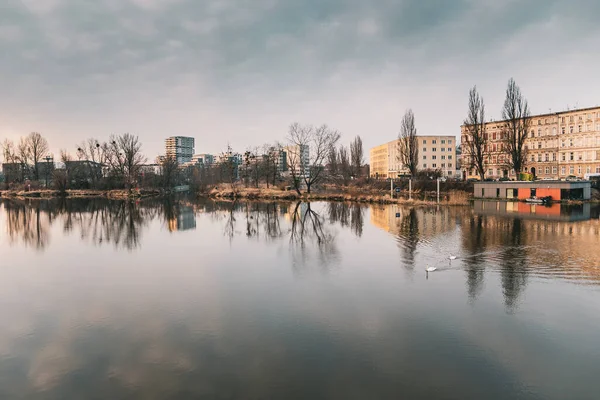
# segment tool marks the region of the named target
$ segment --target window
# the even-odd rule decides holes
[[[578,174],[581,174],[582,172],[582,167],[580,166],[578,166]]]
[[[538,154],[537,160],[538,159],[537,161],[540,162],[542,161],[542,154]]]
[[[427,141],[425,140],[423,140],[423,144],[427,144]]]
[[[591,173],[591,166],[587,166],[586,171],[586,173]]]
[[[446,158],[445,154],[444,156],[443,154],[441,157],[442,160],[445,160]]]
[[[556,135],[556,127],[553,127],[552,131],[552,135]]]
[[[552,156],[552,160],[555,161],[556,161],[556,153],[553,153]]]
[[[552,167],[552,172],[553,174],[557,174],[557,167],[555,166]]]
[[[541,135],[541,133],[542,131],[540,127],[537,132],[537,136],[540,137]]]
[[[427,168],[427,164],[423,164],[423,168],[426,169]]]
[[[566,153],[562,153],[562,161],[566,161]]]
[[[447,151],[450,152],[452,151],[452,148],[449,147]]]
[[[580,125],[582,124],[578,125],[578,132],[582,132],[582,125]]]
[[[564,167],[561,167],[561,175],[566,175],[566,167],[562,166]]]
[[[451,171],[447,171],[448,175],[452,175],[454,173]],[[451,167],[451,164],[449,164],[449,167]]]
[[[534,162],[535,160],[535,156],[533,155],[531,155],[531,161]]]
[[[423,152],[427,152],[427,148],[423,148]]]
[[[574,161],[574,153],[572,152],[570,153],[569,154],[569,159],[570,161]]]
[[[441,144],[445,144],[445,140],[441,140]]]
[[[571,135],[573,132],[573,128],[575,127],[571,126],[569,128]]]
[[[452,159],[452,155],[448,155],[448,160],[451,160]]]
[[[448,163],[448,168],[451,168],[452,167],[452,163]],[[449,173],[451,173],[450,171]]]
[[[437,164],[432,164],[433,169],[434,168],[437,168]]]
[[[536,121],[538,122],[538,125],[541,125],[541,120]]]
[[[547,176],[550,172],[550,168],[549,167],[545,167],[545,173]]]
[[[600,166],[596,166],[596,173],[600,173]]]
[[[448,140],[448,143],[449,145],[452,144],[452,140],[450,140],[452,139]]]
[[[574,121],[574,116],[570,116],[569,121],[572,122]]]
[[[562,127],[561,129],[561,133],[564,134],[565,134],[565,127]]]
[[[538,142],[538,149],[541,149],[542,147],[542,143],[540,142]]]
[[[443,146],[441,149],[442,152],[445,152],[445,148]]]
[[[581,161],[582,161],[583,157],[582,158],[582,153],[578,153],[578,160]]]
[[[545,155],[545,161],[548,162],[549,160],[549,155],[547,152]]]
[[[534,137],[534,133],[533,129],[530,133],[530,137],[533,138]]]
[[[423,159],[424,160],[428,159],[427,158],[424,154]]]
[[[562,123],[565,123],[565,117],[562,117]]]
[[[445,168],[445,163],[442,163],[441,166],[441,168]]]
[[[435,152],[437,151],[437,148],[432,148],[432,151]]]
[[[569,147],[572,147],[573,145],[573,139],[570,139],[569,142]]]
[[[569,171],[569,172],[572,176],[574,173],[574,166],[570,166]]]
[[[436,160],[436,155],[433,155],[432,158],[434,160]]]
[[[438,142],[436,140],[432,140],[432,144],[436,144]]]

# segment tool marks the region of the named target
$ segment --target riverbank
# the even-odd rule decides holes
[[[93,190],[89,189],[79,190],[67,190],[63,192],[55,190],[45,190],[16,191],[10,190],[0,191],[0,197],[5,198],[41,198],[45,199],[56,198],[103,198],[119,200],[138,199],[152,197],[156,197],[164,195],[164,191],[156,189],[143,189],[130,191],[126,190]]]
[[[361,191],[356,189],[350,190],[331,191],[299,194],[291,190],[284,190],[261,188],[215,188],[207,192],[198,195],[199,197],[215,199],[224,199],[269,200],[294,201],[292,200],[313,201],[325,201],[370,203],[385,204],[414,204],[416,205],[437,204],[437,195],[434,193],[425,193],[415,192],[412,199],[408,199],[408,195],[402,192],[398,198],[392,198],[388,192],[384,194],[380,192],[365,190]],[[468,205],[471,199],[471,195],[463,191],[440,192],[440,204],[451,205]]]

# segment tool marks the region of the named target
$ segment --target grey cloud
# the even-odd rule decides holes
[[[503,85],[506,79],[529,65],[547,68],[578,51],[576,44],[600,38],[596,16],[600,14],[600,2],[592,0],[561,1],[557,0],[382,0],[375,2],[355,0],[100,0],[83,2],[75,0],[5,0],[0,7],[0,68],[4,90],[12,94],[9,100],[0,100],[6,111],[21,109],[24,105],[57,111],[77,109],[75,117],[94,113],[98,109],[139,111],[139,107],[178,107],[184,112],[221,105],[236,109],[237,104],[250,114],[272,109],[275,102],[280,109],[301,107],[296,103],[319,100],[321,105],[344,115],[345,97],[358,95],[367,98],[379,98],[374,90],[396,97],[381,100],[389,108],[394,101],[401,108],[409,107],[409,101],[422,101],[433,93],[452,101],[453,90],[492,78]],[[461,118],[447,116],[445,132],[452,128]],[[440,129],[437,121],[425,129]],[[127,115],[116,118],[124,125]],[[340,105],[330,103],[335,96]],[[426,115],[419,120],[435,120]],[[287,113],[295,119],[296,111]]]

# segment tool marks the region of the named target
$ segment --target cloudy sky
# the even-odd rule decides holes
[[[229,144],[241,151],[252,145],[284,139],[290,122],[326,123],[342,132],[344,141],[361,134],[367,148],[395,138],[403,112],[408,108],[414,109],[419,134],[457,134],[465,115],[469,87],[476,84],[486,101],[490,119],[499,117],[507,79],[514,77],[536,113],[600,105],[600,2],[596,0],[267,0],[0,0],[0,140],[39,131],[49,139],[52,150],[73,149],[85,137],[107,138],[112,133],[130,132],[140,136],[149,159],[161,152],[165,136],[184,135],[196,137],[196,152],[220,152]]]

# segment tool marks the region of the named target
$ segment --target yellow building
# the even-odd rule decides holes
[[[529,172],[539,178],[558,179],[573,175],[581,178],[590,173],[600,173],[600,107],[595,107],[533,116],[525,144],[527,154],[525,166],[522,172]],[[486,162],[486,178],[515,177],[515,173],[507,165],[508,155],[503,144],[503,135],[504,121],[487,122],[488,146],[489,153]],[[464,176],[468,178],[478,178],[475,168],[471,166],[468,146],[463,145],[462,151],[463,155],[462,163]],[[461,129],[461,143],[466,143],[467,128],[463,125]]]
[[[454,136],[418,136],[418,158],[419,162],[418,166],[418,170],[439,170],[446,177],[454,177],[456,173],[456,140]],[[408,172],[401,163],[399,150],[400,140],[398,139],[370,149],[370,173],[371,177],[380,178],[396,177],[400,174],[407,174]]]

